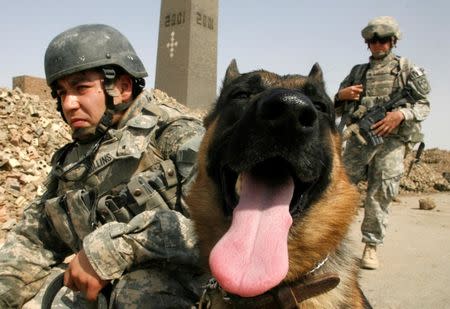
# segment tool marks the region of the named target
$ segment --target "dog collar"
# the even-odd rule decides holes
[[[335,273],[327,273],[316,275],[312,274],[326,263],[328,256],[313,268],[309,271],[300,279],[290,283],[282,283],[263,294],[253,297],[244,298],[235,295],[229,294],[221,288],[215,279],[211,278],[205,288],[199,304],[199,308],[211,308],[211,294],[218,294],[226,304],[232,305],[236,308],[253,308],[270,309],[277,308],[292,309],[297,308],[298,304],[308,299],[325,293],[333,289],[339,284],[340,280],[339,276]]]

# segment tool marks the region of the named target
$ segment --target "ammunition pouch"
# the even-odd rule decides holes
[[[63,242],[65,242],[74,252],[78,251],[81,246],[82,239],[94,229],[94,223],[91,219],[91,211],[95,198],[94,193],[84,190],[70,190],[63,196],[47,200],[45,204],[45,211],[47,216],[55,230]]]
[[[58,235],[75,253],[81,248],[83,238],[94,230],[96,226],[113,221],[128,223],[133,217],[144,211],[160,207],[174,210],[178,202],[178,194],[179,187],[174,163],[170,159],[154,165],[149,169],[132,177],[128,183],[112,190],[107,194],[98,198],[94,191],[78,190],[70,190],[63,196],[47,200],[45,204],[45,212]]]
[[[178,182],[175,167],[171,160],[167,160],[155,165],[150,169],[132,177],[128,183],[116,194],[110,194],[101,197],[96,206],[97,218],[102,224],[113,221],[117,221],[127,223],[135,216],[144,211],[160,207],[168,209],[175,209],[177,202]]]

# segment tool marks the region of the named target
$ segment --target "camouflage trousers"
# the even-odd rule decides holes
[[[148,268],[134,271],[126,274],[112,286],[112,291],[109,296],[109,304],[108,308],[122,309],[147,308],[196,308],[196,304],[199,300],[203,282],[203,278],[197,277],[182,271],[176,274],[162,270],[159,268]],[[87,302],[80,292],[74,292],[64,287],[55,298],[51,308],[72,309],[81,309],[92,308],[92,304]],[[43,295],[47,286],[53,277],[65,270],[61,268],[56,268],[46,281],[43,287],[35,297],[23,306],[23,309],[40,309]]]
[[[367,194],[364,203],[364,218],[361,228],[363,242],[376,245],[382,243],[385,235],[388,222],[388,207],[399,191],[400,180],[404,170],[404,166],[403,161],[405,156],[406,146],[404,142],[396,138],[385,138],[383,144],[377,146],[363,145],[353,136],[347,143],[345,148],[343,157],[345,166],[351,180],[356,184],[361,181],[367,180]]]

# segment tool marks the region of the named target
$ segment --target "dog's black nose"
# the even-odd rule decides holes
[[[295,91],[283,89],[275,89],[268,95],[262,97],[258,104],[256,113],[257,121],[262,122],[261,125],[265,125],[275,129],[287,129],[296,131],[299,133],[305,133],[312,130],[317,120],[318,115],[310,99],[302,93]]]

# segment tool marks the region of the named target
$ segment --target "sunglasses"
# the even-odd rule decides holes
[[[84,180],[87,176],[92,167],[95,155],[98,149],[106,134],[104,134],[88,151],[80,160],[74,163],[67,166],[63,167],[64,160],[66,156],[64,155],[61,156],[53,170],[53,175],[62,181],[67,182],[71,182]],[[68,148],[66,153],[70,151],[74,146]]]
[[[374,37],[369,40],[368,41],[369,44],[373,44],[377,43],[377,42],[381,44],[385,44],[391,41],[391,37]]]

